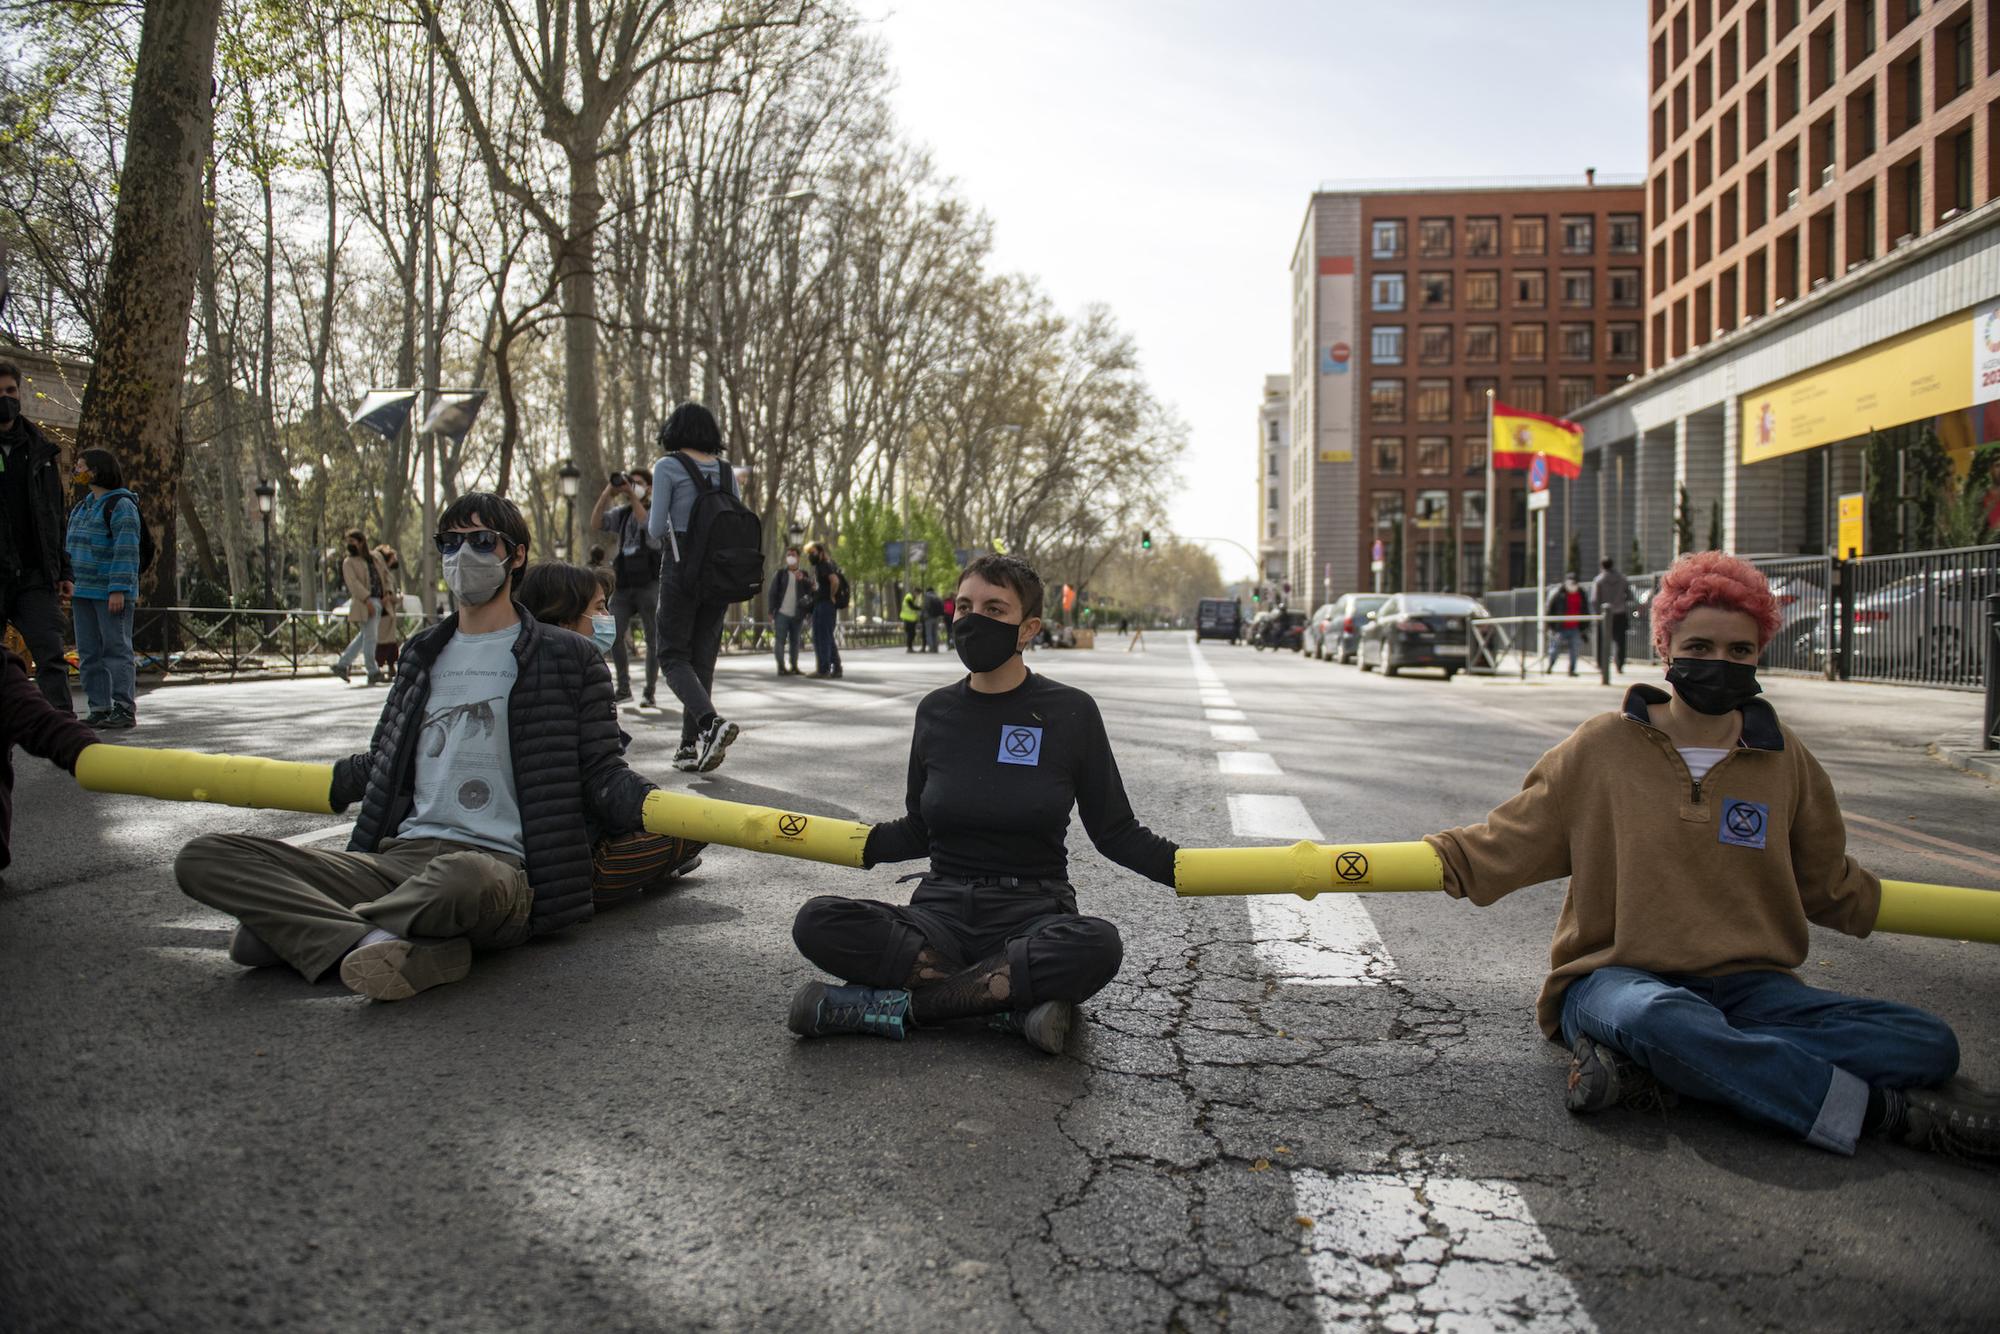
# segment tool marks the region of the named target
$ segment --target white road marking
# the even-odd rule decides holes
[[[1228,776],[1272,776],[1279,775],[1283,772],[1273,757],[1267,753],[1243,751],[1224,751],[1217,754],[1221,774]]]
[[[1517,1330],[1553,1334],[1585,1334],[1596,1329],[1575,1289],[1556,1265],[1555,1257],[1524,1198],[1512,1183],[1411,1173],[1329,1175],[1307,1168],[1291,1173],[1300,1215],[1316,1223],[1303,1234],[1321,1328],[1330,1332],[1364,1324],[1407,1330]]]
[[[1231,742],[1259,742],[1261,738],[1253,726],[1239,724],[1210,724],[1211,737],[1216,741]]]
[[[1233,833],[1242,838],[1324,841],[1323,834],[1298,797],[1251,794],[1230,794],[1227,799]]]
[[[1204,715],[1211,722],[1247,722],[1247,714],[1240,709],[1228,708],[1207,708]]]

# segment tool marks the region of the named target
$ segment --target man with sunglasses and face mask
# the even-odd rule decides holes
[[[1808,922],[1866,937],[1880,910],[1881,882],[1848,856],[1839,802],[1825,769],[1760,696],[1755,663],[1782,620],[1763,574],[1740,558],[1712,551],[1683,556],[1665,576],[1650,605],[1654,640],[1672,693],[1642,683],[1628,690],[1620,711],[1594,717],[1538,761],[1519,793],[1478,824],[1430,836],[1444,864],[1445,892],[1484,906],[1523,886],[1570,877],[1551,948],[1552,968],[1536,1005],[1539,1027],[1572,1051],[1565,1103],[1572,1113],[1662,1108],[1681,1096],[1722,1105],[1829,1151],[1848,1155],[1868,1136],[1990,1164],[2000,1160],[2000,1119],[1992,1105],[1942,1087],[1958,1069],[1958,1043],[1945,1021],[1914,1006],[1814,989],[1794,975],[1808,953]]]
[[[793,939],[807,959],[850,984],[807,983],[794,997],[788,1025],[803,1038],[859,1032],[900,1040],[909,1026],[984,1016],[1050,1054],[1062,1051],[1078,1004],[1109,983],[1123,962],[1121,937],[1109,921],[1079,914],[1067,871],[1065,838],[1073,805],[1094,845],[1109,859],[1171,887],[1177,847],[1139,824],[1127,798],[1097,704],[1088,694],[1028,671],[1021,651],[1040,631],[1044,584],[1019,557],[991,554],[974,561],[959,578],[953,646],[971,675],[929,694],[918,708],[909,769],[906,817],[871,829],[863,856],[867,866],[928,856],[931,867],[907,905],[832,897],[813,898],[796,915]]]
[[[591,640],[538,622],[511,596],[529,554],[528,528],[514,503],[491,493],[468,493],[441,515],[436,540],[458,613],[407,642],[370,749],[335,764],[331,795],[335,810],[362,802],[347,852],[324,851],[241,835],[205,835],[184,847],[175,870],[183,892],[238,919],[229,957],[246,967],[287,963],[311,980],[338,966],[343,983],[374,1000],[399,1000],[468,974],[472,950],[505,948],[591,917],[592,852],[587,827],[610,836],[638,830],[651,783],[625,766],[609,672]]]

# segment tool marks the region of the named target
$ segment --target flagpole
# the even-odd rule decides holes
[[[1500,582],[1495,564],[1496,492],[1496,479],[1494,459],[1494,413],[1495,391],[1490,388],[1485,391],[1486,403],[1485,500],[1483,542],[1483,568],[1481,574],[1482,587],[1487,594],[1495,591],[1494,586]]]

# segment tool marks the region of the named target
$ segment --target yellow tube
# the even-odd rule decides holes
[[[851,867],[859,867],[870,826],[853,821],[781,811],[777,809],[719,800],[676,790],[657,789],[646,798],[643,823],[649,832],[675,835],[687,839]]]
[[[244,807],[330,813],[331,765],[178,750],[142,748],[98,743],[83,749],[74,774],[80,786],[91,791],[146,796],[165,800],[209,802]]]
[[[1922,883],[1883,880],[1880,906],[1874,929],[1884,932],[2000,944],[2000,890],[1987,890]]]
[[[1428,843],[1416,842],[1327,845],[1303,841],[1288,847],[1209,849],[1181,849],[1176,858],[1176,890],[1180,896],[1194,896],[1292,893],[1308,900],[1323,891],[1407,892],[1443,890],[1442,860]]]

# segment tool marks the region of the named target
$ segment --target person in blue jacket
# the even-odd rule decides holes
[[[102,730],[131,729],[136,723],[134,623],[139,591],[141,520],[137,498],[127,489],[116,457],[105,449],[82,450],[70,479],[89,490],[69,515],[65,544],[75,580],[72,609],[82,682],[89,710],[85,725]]]

